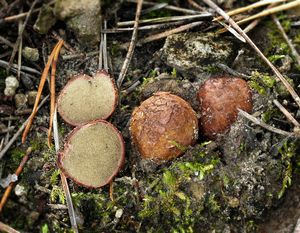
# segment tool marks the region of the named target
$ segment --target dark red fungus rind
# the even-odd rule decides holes
[[[72,180],[77,184],[84,187],[91,189],[99,188],[111,182],[112,180],[118,173],[124,164],[125,158],[125,145],[124,140],[121,133],[120,132],[115,126],[105,120],[99,119],[87,123],[87,124],[82,125],[78,126],[71,131],[66,138],[63,151],[58,152],[57,157],[57,162],[58,166],[66,177]],[[97,186],[94,186],[88,185],[79,181],[74,177],[67,172],[63,165],[63,161],[64,155],[68,152],[70,145],[69,141],[70,141],[73,136],[81,129],[85,127],[88,127],[98,123],[105,124],[107,125],[115,131],[120,141],[121,145],[121,156],[116,169],[110,177],[103,183]]]
[[[132,141],[137,148],[142,158],[153,160],[157,162],[169,160],[177,157],[183,154],[185,152],[179,147],[175,144],[186,147],[195,143],[198,136],[198,120],[195,112],[188,102],[177,96],[166,92],[158,92],[143,102],[133,111],[131,119],[130,129]]]
[[[118,90],[115,83],[114,79],[112,79],[110,75],[107,71],[103,70],[100,70],[96,72],[96,74],[92,77],[90,76],[82,73],[77,75],[75,75],[71,78],[70,79],[61,91],[57,99],[57,108],[58,112],[63,119],[64,121],[73,126],[78,126],[84,124],[85,124],[89,121],[85,122],[75,122],[68,118],[65,113],[61,107],[61,102],[64,95],[68,88],[72,83],[73,82],[79,79],[84,79],[88,81],[95,78],[101,78],[108,77],[112,83],[113,88],[114,90],[114,94],[115,98],[114,99],[114,103],[112,107],[112,110],[105,116],[99,119],[107,120],[105,119],[109,118],[112,115],[115,110],[116,107],[118,102]],[[104,76],[100,76],[100,75],[104,75]],[[94,119],[92,120],[96,120],[98,119]]]
[[[230,77],[225,76],[221,77],[217,77],[209,79],[200,87],[198,92],[198,96],[200,103],[200,118],[199,123],[201,132],[209,139],[216,139],[217,135],[225,132],[236,119],[238,114],[238,108],[250,113],[253,107],[252,102],[252,94],[250,89],[246,81],[240,78],[236,77]]]

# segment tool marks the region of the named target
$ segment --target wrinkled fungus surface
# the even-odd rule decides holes
[[[100,71],[93,77],[85,75],[79,75],[71,79],[63,89],[60,94],[58,98],[58,111],[62,118],[67,122],[72,125],[78,125],[86,123],[93,120],[100,119],[106,119],[111,115],[115,108],[117,101],[117,93],[115,85],[113,81],[108,74],[104,71]]]
[[[207,80],[199,89],[198,96],[200,103],[200,125],[201,131],[207,138],[211,139],[215,139],[218,134],[222,133],[229,128],[232,123],[236,120],[239,108],[247,112],[252,112],[252,96],[251,91],[246,81],[242,79],[235,77],[218,77]]]
[[[175,95],[165,92],[158,92],[143,102],[139,107],[135,109],[132,115],[130,128],[133,141],[137,147],[142,157],[148,159],[152,159],[157,161],[161,161],[171,159],[183,154],[186,147],[192,144],[196,141],[198,133],[198,120],[196,114],[190,105],[183,99]]]
[[[122,136],[113,125],[103,120],[96,120],[98,121],[91,122],[85,125],[76,127],[70,134],[64,147],[64,151],[58,155],[58,163],[65,175],[72,179],[77,183],[84,186],[92,188],[100,187],[110,182],[113,177],[117,174],[124,161],[124,144]]]

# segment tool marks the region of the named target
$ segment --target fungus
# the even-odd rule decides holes
[[[62,118],[68,123],[72,125],[78,125],[86,123],[93,120],[100,119],[107,119],[113,112],[116,106],[117,100],[117,91],[114,82],[110,77],[108,73],[104,71],[98,71],[94,77],[92,77],[85,75],[79,75],[71,79],[63,89],[60,94],[58,98],[58,111]]]
[[[84,125],[78,126],[72,131],[68,137],[64,146],[64,150],[58,154],[58,165],[66,176],[83,186],[91,188],[95,188],[103,186],[110,182],[117,173],[124,162],[124,156],[125,152],[123,139],[120,133],[113,125],[106,121],[102,120],[95,120]]]
[[[166,92],[158,92],[143,102],[139,107],[135,109],[132,115],[130,128],[132,139],[142,157],[146,159],[152,159],[158,162],[171,159],[183,154],[186,147],[192,144],[197,140],[198,134],[198,120],[196,114],[188,102],[177,96]]]
[[[207,138],[211,139],[215,139],[218,134],[222,133],[229,128],[232,123],[236,120],[239,108],[247,112],[252,112],[252,96],[251,91],[246,81],[242,79],[235,77],[218,77],[207,80],[200,88],[198,92],[198,96],[200,103],[200,127],[201,131]]]

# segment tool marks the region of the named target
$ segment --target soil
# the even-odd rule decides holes
[[[240,115],[233,125],[211,142],[199,132],[199,138],[195,145],[186,147],[182,156],[167,162],[158,163],[141,158],[131,138],[129,126],[132,112],[144,100],[159,91],[166,91],[177,95],[191,104],[200,119],[200,107],[197,98],[197,91],[202,83],[211,77],[237,75],[246,80],[252,91],[253,115],[271,126],[290,132],[294,130],[293,126],[272,102],[276,98],[298,121],[300,117],[298,107],[284,87],[248,45],[241,42],[230,33],[215,35],[220,26],[206,17],[202,24],[187,31],[136,47],[125,80],[119,91],[119,104],[109,120],[123,135],[126,149],[124,166],[111,184],[97,189],[84,188],[68,180],[80,232],[231,232],[292,233],[300,216],[299,204],[300,178],[299,138],[279,135],[254,124]],[[0,2],[0,143],[4,143],[15,134],[31,112],[33,95],[38,88],[40,77],[48,57],[60,36],[70,45],[62,49],[57,65],[56,82],[57,95],[73,76],[82,73],[93,77],[98,71],[99,32],[92,28],[99,26],[100,6],[92,1],[70,1],[70,5],[58,0],[55,5],[45,1],[38,1],[35,9],[43,6],[42,15],[34,12],[29,19],[22,37],[22,47],[30,47],[22,57],[22,66],[33,68],[38,72],[24,70],[19,79],[19,86],[14,91],[19,95],[5,96],[4,91],[7,86],[4,79],[11,75],[17,77],[16,72],[6,70],[1,64],[9,61],[12,51],[10,43],[4,42],[2,38],[14,43],[18,36],[18,19],[5,23],[5,17],[29,11],[32,1],[5,0]],[[1,221],[21,232],[72,232],[64,192],[62,187],[55,148],[47,146],[50,100],[38,112],[25,144],[19,136],[0,162],[0,178],[5,179],[14,173],[29,146],[34,149],[0,214]],[[270,17],[265,17],[249,35],[264,53],[282,72],[299,94],[299,68],[286,43]],[[116,80],[126,56],[128,43],[131,38],[131,32],[107,33],[108,62],[110,75]],[[101,1],[102,19],[108,19],[108,28],[115,28],[118,22],[134,19],[136,5],[125,1]],[[299,19],[298,12],[281,12],[278,16],[291,41],[299,48],[300,35],[295,24]],[[66,123],[59,116],[58,121],[59,138],[62,152],[64,140],[74,127]],[[165,9],[159,9],[143,15],[142,19],[179,15],[183,13]],[[217,1],[220,6],[227,10],[234,9],[255,1]],[[158,1],[195,11],[188,1]],[[167,29],[140,30],[137,38],[144,38]],[[45,85],[43,97],[49,94],[49,87]],[[14,127],[9,133],[3,133],[10,125]],[[6,189],[1,187],[0,191],[1,197]],[[89,20],[80,23],[88,14]],[[199,3],[205,9],[209,10],[203,3]],[[17,55],[13,63],[18,63]],[[143,9],[151,6],[144,4]],[[97,7],[89,7],[95,3]]]

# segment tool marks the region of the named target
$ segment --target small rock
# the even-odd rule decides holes
[[[6,86],[4,92],[5,95],[7,96],[11,96],[15,95],[15,92],[16,90],[19,86],[19,82],[16,77],[12,76],[8,76],[5,80],[5,84]]]
[[[22,185],[21,184],[17,184],[15,187],[14,191],[16,196],[23,196],[27,194],[26,188]]]
[[[7,177],[0,180],[0,185],[3,189],[4,188],[8,187],[11,182],[16,182],[18,180],[18,176],[15,174],[9,174]]]
[[[228,40],[226,40],[213,34],[193,33],[183,33],[179,34],[175,34],[167,37],[166,41],[161,51],[162,59],[166,64],[172,67],[181,72],[191,74],[197,77],[201,77],[201,73],[205,73],[215,65],[215,63],[220,63],[227,64],[231,62],[234,58],[234,47],[233,43]]]
[[[22,50],[22,54],[27,60],[32,61],[37,61],[39,58],[39,52],[37,48],[34,48],[26,47]]]
[[[122,217],[123,213],[123,209],[118,209],[115,214],[115,217],[119,219],[120,218]]]
[[[49,30],[56,22],[56,17],[55,17],[53,8],[47,5],[44,5],[42,6],[37,19],[33,27],[34,27],[35,30],[41,34],[46,34]]]
[[[15,103],[15,105],[17,109],[25,107],[27,102],[27,98],[25,94],[19,93],[20,94],[16,94],[14,97]]]
[[[96,45],[100,40],[100,32],[101,20],[100,7],[101,9],[100,1],[88,0],[57,0],[55,6],[55,14],[58,19],[65,21],[67,25],[76,35],[78,39],[82,44],[89,45]]]
[[[33,106],[34,105],[37,94],[37,91],[31,91],[27,93],[27,95],[28,105]]]

